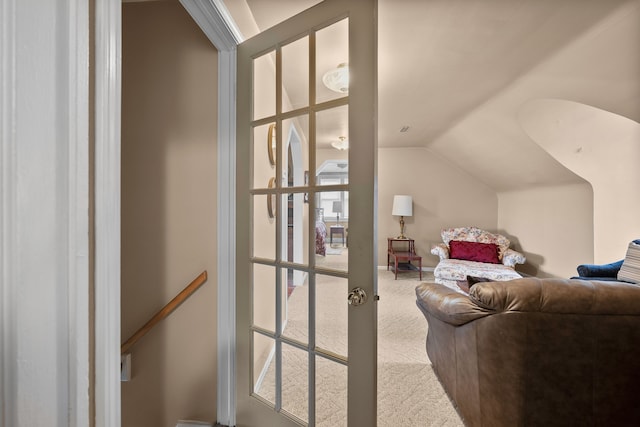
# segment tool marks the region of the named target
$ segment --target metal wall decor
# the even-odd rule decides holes
[[[267,208],[269,220],[275,218],[276,209],[276,195],[274,194],[267,194]],[[268,184],[268,188],[271,189],[275,187],[275,177],[271,177]]]
[[[269,125],[268,131],[267,142],[267,146],[269,161],[271,166],[275,166],[276,156],[276,123]]]

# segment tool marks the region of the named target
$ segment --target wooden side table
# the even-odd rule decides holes
[[[412,271],[419,270],[420,280],[422,280],[422,275],[421,256],[416,255],[414,239],[406,239],[388,238],[388,260],[387,271],[389,269],[393,259],[393,263],[395,278],[397,280],[398,271]],[[411,264],[411,261],[418,261],[418,266]]]
[[[330,226],[330,245],[334,244],[333,243],[333,238],[334,234],[339,235],[341,236],[341,240],[344,247],[345,245],[345,227],[340,225],[336,225],[338,226]]]

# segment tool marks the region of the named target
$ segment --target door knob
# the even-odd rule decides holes
[[[366,292],[362,289],[362,288],[358,287],[350,291],[348,295],[348,303],[351,305],[356,306],[364,304],[366,302],[367,296]]]

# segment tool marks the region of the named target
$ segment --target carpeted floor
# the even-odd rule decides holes
[[[396,281],[392,272],[380,271],[378,281],[380,297],[378,320],[378,426],[445,426],[449,427],[464,426],[432,369],[425,348],[427,328],[426,320],[415,304],[415,287],[420,283],[417,272],[399,273]],[[423,281],[433,281],[433,273],[423,273]]]
[[[343,249],[339,247],[327,247],[326,250],[326,254],[327,256],[332,255],[341,255],[343,251]]]
[[[401,273],[395,281],[392,272],[380,270],[378,282],[380,298],[378,324],[378,426],[410,427],[417,426],[464,426],[451,402],[445,394],[430,365],[425,348],[427,325],[426,320],[415,304],[415,287],[419,282],[417,272]],[[339,353],[346,352],[346,326],[347,306],[343,299],[347,288],[346,282],[325,276],[318,277],[317,296],[319,311],[323,314],[317,318],[317,344]],[[316,426],[346,426],[346,368],[318,357],[316,368],[318,391],[318,398],[316,402]],[[283,349],[283,384],[282,388],[283,406],[286,410],[306,421],[307,413],[308,356],[304,352],[285,345]],[[306,285],[295,288],[288,301],[288,318],[285,332],[288,336],[306,341],[308,289]],[[272,402],[275,396],[275,370],[273,361],[267,371],[258,393]],[[433,276],[427,272],[423,277],[423,281],[433,280]]]

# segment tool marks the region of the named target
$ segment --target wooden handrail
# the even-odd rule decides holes
[[[159,311],[143,326],[128,339],[121,347],[121,354],[125,354],[140,339],[158,323],[174,311],[177,307],[194,293],[207,279],[207,271],[205,270]]]

